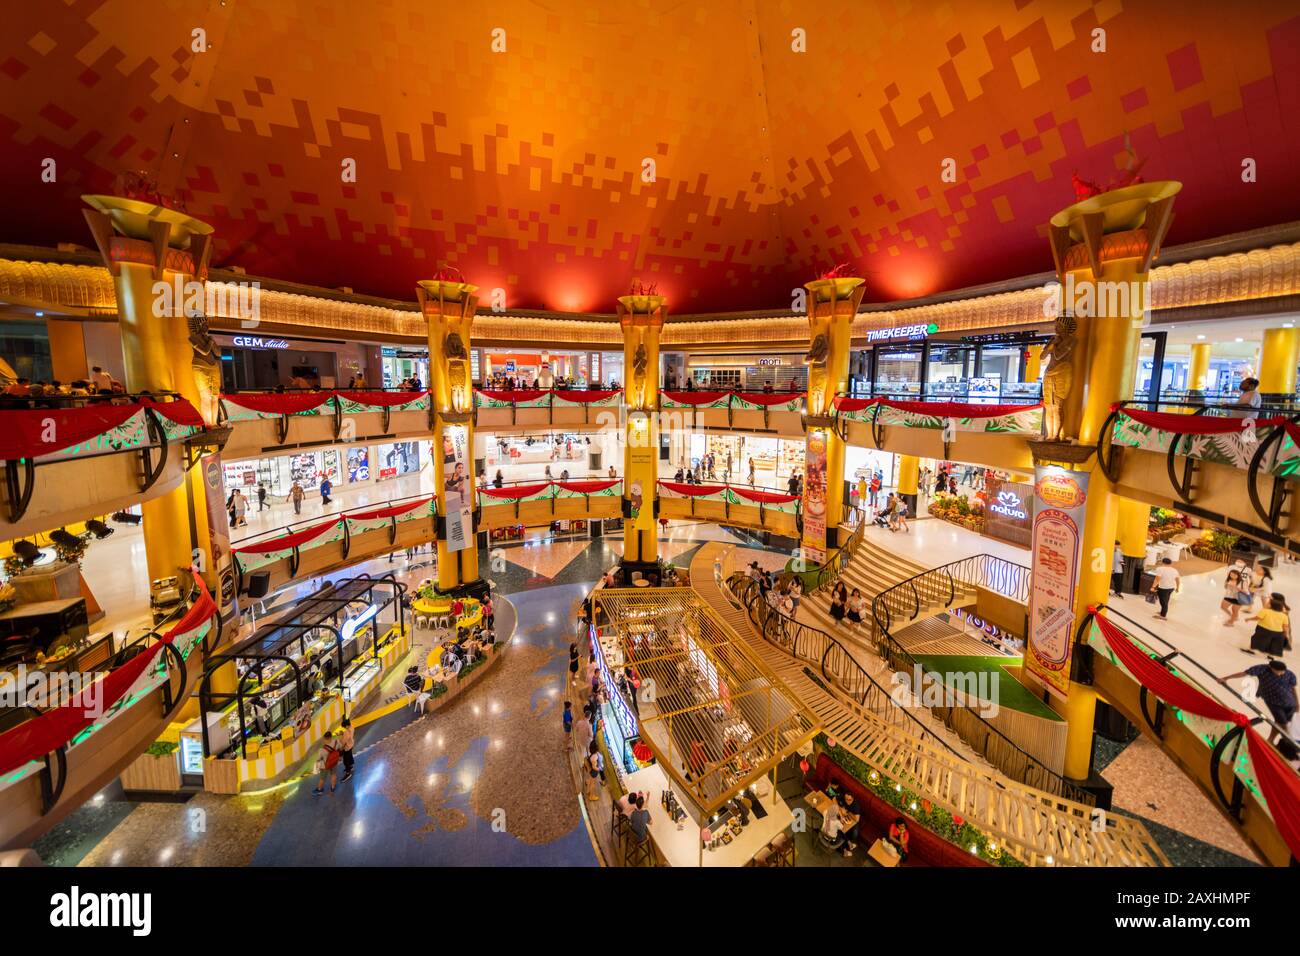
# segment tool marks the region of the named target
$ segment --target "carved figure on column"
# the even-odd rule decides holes
[[[1063,433],[1062,409],[1072,391],[1074,379],[1074,367],[1073,360],[1077,345],[1077,322],[1072,316],[1064,315],[1057,318],[1055,326],[1055,334],[1042,351],[1040,359],[1051,361],[1043,377],[1043,438],[1047,441],[1060,441]]]
[[[221,389],[220,350],[211,335],[207,318],[201,314],[192,314],[187,317],[188,337],[192,350],[192,368],[200,403],[198,410],[207,424],[212,425],[217,421]]]

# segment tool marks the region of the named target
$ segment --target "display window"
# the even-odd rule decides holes
[[[368,481],[370,477],[369,449],[365,447],[348,449],[347,456],[347,479],[349,483],[354,483]]]
[[[425,443],[417,441],[411,441],[378,445],[376,452],[377,480],[384,480],[414,473],[420,471],[422,458],[420,446]]]

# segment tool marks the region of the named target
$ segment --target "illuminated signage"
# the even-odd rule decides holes
[[[757,365],[761,367],[771,367],[780,366],[783,364],[783,360],[779,358],[758,358]]]
[[[289,341],[284,339],[278,339],[248,336],[234,336],[232,340],[235,347],[259,349],[285,349],[289,347]]]
[[[1021,497],[1012,491],[1003,490],[999,493],[996,500],[987,507],[990,512],[1012,519],[1024,521],[1029,517],[1024,507]]]
[[[867,331],[867,341],[886,341],[900,339],[922,339],[939,331],[938,325],[934,323],[919,324],[878,329]]]
[[[370,605],[363,611],[354,617],[347,619],[340,630],[341,642],[345,644],[355,636],[357,630],[363,625],[375,618],[378,613],[378,606]]]

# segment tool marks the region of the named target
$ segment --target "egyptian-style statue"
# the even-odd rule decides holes
[[[198,410],[205,422],[211,424],[217,421],[221,389],[220,350],[210,334],[207,317],[201,314],[193,314],[187,317],[188,339],[192,349],[192,368],[199,400]]]
[[[452,332],[447,335],[444,345],[444,350],[445,356],[449,359],[463,359],[467,358],[465,347],[463,341],[457,332]]]
[[[805,363],[812,365],[821,365],[826,363],[829,353],[829,346],[827,337],[824,333],[820,333],[813,340],[809,350],[805,357]]]
[[[1077,322],[1072,316],[1064,315],[1056,319],[1054,336],[1042,350],[1041,359],[1048,360],[1049,364],[1043,378],[1043,438],[1048,441],[1060,441],[1063,433],[1062,409],[1072,390],[1074,379],[1074,367],[1073,360],[1077,345]]]

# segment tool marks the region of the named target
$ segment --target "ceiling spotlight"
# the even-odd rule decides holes
[[[23,540],[18,540],[13,545],[13,553],[22,560],[26,566],[32,566],[41,554],[40,549],[30,542]]]
[[[1203,334],[1199,334],[1195,337],[1199,340],[1203,340],[1207,337]]]
[[[1244,337],[1238,337],[1234,340],[1238,343],[1240,343],[1244,342]]]
[[[108,526],[102,521],[98,519],[91,519],[85,523],[87,530],[94,535],[96,539],[103,539],[113,534],[115,529]]]
[[[81,539],[77,536],[73,535],[62,528],[50,532],[50,538],[53,543],[69,547],[78,547],[81,543]]]

